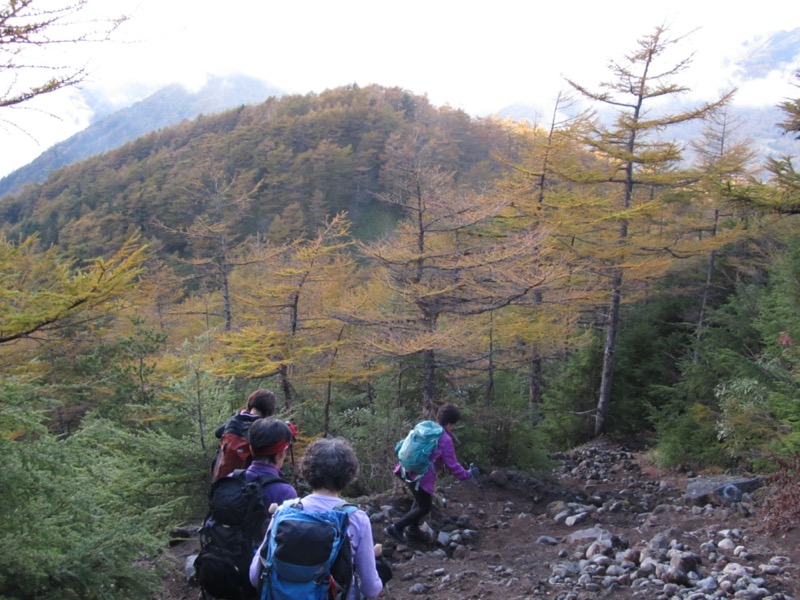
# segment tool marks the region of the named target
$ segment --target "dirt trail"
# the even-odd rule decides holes
[[[673,541],[673,546],[698,555],[699,572],[719,572],[727,562],[737,561],[770,592],[736,597],[800,598],[800,534],[795,530],[772,536],[762,529],[759,503],[691,508],[683,502],[687,481],[686,475],[664,472],[647,463],[644,453],[602,440],[559,456],[561,464],[549,482],[509,470],[481,477],[482,485],[445,479],[437,490],[437,501],[430,519],[435,530],[475,530],[475,537],[449,548],[398,545],[384,536],[380,516],[390,506],[403,512],[411,499],[402,489],[361,504],[375,518],[374,539],[384,544],[386,555],[394,567],[394,578],[388,586],[391,600],[435,598],[439,600],[551,598],[577,600],[588,598],[648,598],[691,597],[693,585],[667,584],[666,593],[659,587],[635,587],[623,575],[610,584],[607,577],[559,573],[564,565],[577,564],[592,540],[572,542],[570,538],[595,527],[610,532],[616,546],[629,554],[644,552],[658,540]],[[188,584],[183,571],[185,557],[197,551],[195,540],[174,546],[168,556],[164,591],[155,600],[198,599],[199,589]],[[699,552],[707,537],[734,530],[742,556],[737,557]],[[766,576],[758,571],[773,557],[787,557],[782,566]],[[724,594],[721,590],[696,597],[734,597],[734,590]],[[583,516],[580,507],[602,507]],[[576,511],[571,520],[563,516]]]

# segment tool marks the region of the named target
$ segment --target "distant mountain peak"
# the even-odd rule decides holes
[[[87,104],[94,107],[99,116],[90,126],[46,150],[32,162],[16,170],[0,180],[0,197],[18,191],[27,183],[42,183],[51,172],[57,169],[116,148],[146,134],[204,114],[218,113],[238,106],[263,102],[270,96],[282,96],[283,91],[263,81],[242,75],[211,76],[200,90],[192,92],[178,83],[163,87],[142,100],[114,112],[108,113],[108,103],[97,95],[87,99]]]

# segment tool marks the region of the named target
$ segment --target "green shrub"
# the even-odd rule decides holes
[[[549,450],[562,450],[582,444],[593,437],[595,412],[602,365],[602,340],[596,332],[591,332],[589,342],[582,346],[563,361],[555,374],[548,378],[547,385],[543,395],[543,411],[544,419],[539,426],[540,431],[546,441]]]
[[[192,499],[183,493],[192,488],[191,456],[199,453],[197,446],[155,431],[136,432],[124,429],[106,420],[87,419],[75,434],[63,440],[44,433],[18,441],[0,439],[0,450],[3,454],[5,488],[0,505],[0,596],[21,599],[94,599],[107,598],[136,599],[150,597],[161,581],[151,561],[164,546],[163,532],[195,510]]]
[[[658,438],[655,450],[656,460],[660,466],[669,468],[682,467],[699,470],[713,466],[724,466],[731,462],[722,452],[717,436],[717,415],[706,405],[698,403],[689,406],[686,410],[672,413],[672,407],[663,408],[654,420]]]

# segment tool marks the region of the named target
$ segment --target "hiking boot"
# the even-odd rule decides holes
[[[384,533],[388,536],[392,538],[396,541],[400,543],[405,543],[405,539],[404,539],[402,531],[398,530],[393,524],[388,526],[384,529]]]
[[[431,539],[430,535],[426,532],[418,528],[413,528],[409,527],[405,532],[405,537],[409,542],[430,543]]]

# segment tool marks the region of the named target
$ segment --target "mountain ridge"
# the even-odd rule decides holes
[[[261,102],[272,96],[278,97],[284,94],[283,90],[257,79],[239,75],[227,77],[212,77],[198,92],[191,92],[177,82],[164,87],[136,103],[101,117],[86,128],[47,149],[31,162],[0,179],[0,197],[19,191],[25,185],[31,183],[43,183],[52,171],[117,148],[141,136],[198,116],[217,113],[246,104]]]

